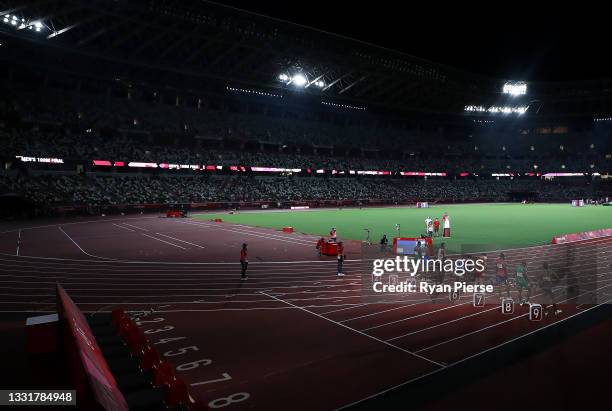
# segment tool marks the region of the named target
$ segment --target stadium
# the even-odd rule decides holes
[[[472,407],[570,409],[606,403],[612,339],[612,76],[605,64],[558,79],[550,73],[533,74],[536,64],[510,78],[495,69],[487,75],[450,51],[446,58],[408,53],[373,33],[356,38],[339,20],[323,31],[324,9],[278,17],[274,6],[223,4],[201,0],[66,1],[54,0],[0,0],[0,328],[2,332],[0,406],[69,406],[85,410],[437,410]],[[365,17],[372,20],[394,13],[382,8]],[[406,35],[429,50],[434,40]],[[484,38],[481,49],[499,40]]]

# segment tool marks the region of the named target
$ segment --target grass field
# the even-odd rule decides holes
[[[332,226],[337,228],[339,239],[364,240],[365,236],[364,228],[371,229],[371,241],[377,241],[384,232],[391,238],[396,235],[395,226],[398,222],[401,226],[401,236],[406,237],[418,236],[425,231],[424,219],[428,216],[440,218],[445,211],[451,216],[452,239],[434,239],[437,243],[444,241],[449,251],[456,252],[474,247],[478,250],[489,250],[542,244],[550,242],[552,236],[583,231],[612,227],[612,207],[590,206],[580,208],[572,207],[568,204],[471,204],[469,205],[446,205],[433,207],[428,209],[400,208],[326,209],[307,211],[263,211],[245,212],[231,215],[227,213],[201,214],[196,218],[208,219],[219,217],[228,222],[254,226],[280,229],[285,226],[292,226],[298,232],[327,236]]]

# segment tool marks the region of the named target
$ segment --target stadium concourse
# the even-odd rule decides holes
[[[530,322],[527,306],[516,306],[512,313],[501,314],[498,296],[488,295],[484,306],[474,307],[473,295],[462,295],[452,303],[446,294],[434,297],[418,293],[379,303],[364,299],[363,287],[370,277],[359,259],[364,255],[361,242],[346,241],[345,277],[337,278],[335,258],[317,256],[313,247],[318,237],[235,224],[194,219],[173,219],[151,216],[70,220],[18,227],[5,225],[0,235],[2,312],[53,313],[56,303],[55,285],[59,282],[92,321],[119,307],[132,313],[145,337],[176,367],[176,374],[189,383],[191,395],[212,409],[333,409],[347,407],[368,407],[371,396],[394,394],[393,387],[414,384],[408,401],[426,406],[432,400],[419,385],[423,380],[439,386],[432,392],[443,393],[444,378],[457,378],[455,373],[478,378],[473,369],[486,370],[494,375],[500,357],[513,362],[537,336],[542,351],[547,338],[558,338],[560,330],[580,336],[573,328],[587,327],[612,299],[612,273],[609,266],[612,238],[606,237],[572,243],[505,250],[509,266],[525,260],[531,268],[530,275],[537,276],[542,262],[548,261],[558,270],[570,270],[574,288],[571,293],[564,282],[554,286],[561,314]],[[240,280],[236,254],[245,240],[249,244],[251,265],[247,282]],[[542,291],[535,289],[532,302],[542,302]],[[494,275],[491,266],[485,275]]]

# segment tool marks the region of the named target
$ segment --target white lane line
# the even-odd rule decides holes
[[[78,259],[51,257],[30,256],[23,255],[19,257],[24,261],[27,261],[27,259],[40,260],[67,261],[89,263],[106,263],[107,266],[110,263],[115,263],[119,265],[135,265],[139,264],[146,265],[166,265],[187,266],[191,265],[196,266],[212,266],[235,265],[235,262],[182,262],[158,261],[119,260],[115,259],[111,261],[103,261],[87,259]],[[249,267],[252,265],[258,265],[263,266],[271,264],[274,265],[280,265],[284,264],[293,265],[307,263],[321,263],[329,265],[334,265],[338,263],[333,260],[299,260],[295,261],[257,261],[249,262]],[[352,262],[361,262],[361,259],[353,259],[349,260],[345,260],[345,263]],[[14,254],[0,253],[0,255],[15,258]]]
[[[11,261],[8,263],[0,261],[0,270],[6,271],[8,270],[19,271],[19,269],[38,269],[47,272],[50,270],[59,270],[63,272],[67,270],[82,272],[92,271],[96,273],[101,272],[120,272],[122,276],[126,273],[131,273],[138,274],[154,272],[161,272],[168,273],[168,267],[158,268],[147,266],[139,266],[131,265],[117,266],[86,264],[60,264],[44,262],[37,262],[33,263],[28,261],[21,262],[17,261]],[[286,274],[313,274],[330,273],[337,277],[335,267],[317,266],[288,266],[284,267],[279,265],[266,267],[261,265],[256,265],[251,269],[249,266],[249,272],[268,273],[275,275]],[[187,275],[199,275],[222,276],[226,272],[227,268],[234,268],[238,262],[234,261],[226,267],[177,267],[173,268],[172,273],[179,273]],[[361,271],[356,267],[349,267],[344,274],[361,275]]]
[[[183,240],[167,235],[160,233],[154,233],[174,240],[177,241],[191,245],[199,248],[204,249],[205,247],[200,245]]]
[[[398,336],[388,339],[388,341],[391,341],[399,339],[433,329],[442,326],[450,324],[468,318],[480,315],[492,311],[498,310],[501,308],[499,306],[495,306],[495,307],[488,309],[480,311],[467,315],[455,318],[455,319],[444,322],[420,329]],[[532,300],[545,294],[541,292],[530,297]],[[554,292],[565,289],[565,287],[561,286],[556,286]],[[578,284],[583,285],[597,284],[598,282],[594,283]]]
[[[215,266],[233,264],[232,262],[180,262],[158,261],[120,260],[102,257],[98,257],[106,260],[95,260],[32,256],[25,256],[23,255],[18,258],[23,261],[30,259],[34,261],[40,260],[51,261],[65,261],[89,263],[93,262],[109,264],[109,263],[137,265],[137,264],[146,265],[150,264],[180,266]],[[602,245],[607,247],[612,237],[603,237],[601,238],[580,240],[572,243],[568,243],[557,245],[553,250],[553,254],[563,253],[565,250],[564,246],[584,243],[583,247],[590,247]],[[279,261],[251,262],[250,265],[257,264],[261,265],[276,264],[294,264],[311,263],[336,264],[334,260],[302,260],[300,261]],[[548,244],[545,245],[511,249],[509,251],[542,247],[554,247]],[[366,261],[372,259],[353,259],[344,261],[345,263]],[[519,258],[520,255],[532,255],[529,253],[519,253],[519,255],[511,255],[512,259]],[[8,257],[16,257],[12,254],[0,253],[0,255]],[[79,224],[77,223],[67,223],[63,225]],[[17,230],[10,230],[9,232],[19,231]],[[547,258],[552,258],[555,256],[551,255]],[[90,221],[92,223],[98,221]],[[54,227],[59,225],[51,225]]]
[[[297,241],[293,239],[288,239],[280,237],[269,235],[265,235],[248,231],[243,230],[229,229],[216,226],[197,223],[181,222],[177,222],[175,223],[189,225],[197,227],[202,227],[211,228],[223,231],[231,232],[256,237],[283,242],[300,245],[313,245],[313,243],[304,241]]]
[[[469,356],[448,365],[447,368],[452,367],[465,362],[499,348],[541,331],[545,329],[559,324],[572,318],[605,304],[611,303],[612,299],[586,310],[572,315],[539,328],[527,333],[518,336],[512,339]],[[437,369],[433,371],[408,380],[401,383],[378,392],[361,399],[337,408],[336,411],[344,410],[370,399],[371,399],[395,389],[402,387],[444,370],[445,369]]]
[[[303,307],[298,306],[288,301],[281,299],[269,294],[262,292],[261,294],[268,296],[268,297],[288,305],[292,306],[317,317],[349,330],[353,332],[388,346],[395,349],[426,361],[444,369],[445,365],[428,358],[402,348],[388,342],[355,329],[318,314]]]
[[[495,323],[477,330],[440,342],[428,347],[422,348],[415,352],[421,352],[426,351],[433,348],[464,338],[471,335],[477,334],[484,331],[498,326],[518,319],[529,315],[529,313],[524,313],[526,314],[519,315],[500,322]],[[610,283],[609,285],[597,288],[596,291],[598,291],[612,286]],[[591,291],[583,293],[576,297],[571,298],[575,298],[591,293]],[[557,304],[562,304],[570,299],[566,299],[558,302]]]
[[[115,224],[117,223],[112,223],[112,225],[117,227],[131,232],[135,232],[136,231],[127,227],[125,227],[121,225]]]
[[[321,315],[326,315],[337,312],[343,311],[349,309],[356,308],[368,305],[371,303],[364,303],[362,304],[358,304],[347,307],[340,309],[338,309],[321,313]]]
[[[75,246],[84,254],[91,257],[106,260],[115,261],[114,259],[105,257],[102,257],[87,253],[84,249],[63,230],[61,226],[58,226],[58,228]]]
[[[161,239],[144,233],[141,233],[141,235],[145,236],[150,238],[161,242],[184,250],[187,250],[187,248],[186,248]]]
[[[374,316],[383,313],[402,309],[404,308],[413,306],[415,304],[409,304],[411,305],[406,305],[372,313],[356,317],[350,318],[340,322],[349,322],[354,320]],[[372,329],[378,328],[394,324],[415,318],[416,317],[407,317],[401,319],[378,325],[368,328],[364,329],[364,331],[368,331]],[[593,263],[587,264],[582,265],[583,269],[579,270],[575,270],[574,273],[585,272],[588,274],[576,276],[576,278],[588,277],[591,274],[586,267],[594,265],[596,270],[597,266],[597,262]],[[450,309],[467,305],[472,303],[468,300],[467,302],[450,306],[443,309]],[[441,310],[437,310],[429,312],[434,313]],[[424,313],[418,316],[427,315],[428,313]],[[532,270],[532,275],[536,271]],[[460,298],[464,298],[464,296]]]
[[[389,325],[397,323],[406,321],[412,319],[429,315],[439,312],[465,305],[472,304],[472,300],[461,304],[448,306],[435,310],[429,311],[408,317],[403,318],[399,320],[383,324],[370,327],[364,329],[364,331],[375,329]],[[413,306],[416,304],[412,304],[408,306]]]
[[[147,232],[150,230],[144,228],[129,224],[124,222],[123,225],[124,225],[134,228],[138,230],[141,230]]]
[[[246,229],[242,229],[230,227],[223,227],[228,230],[233,230],[237,232],[248,233],[253,233],[262,235],[277,239],[288,239],[295,242],[300,242],[306,245],[314,245],[312,240],[295,237],[291,238],[284,234],[280,234],[257,231],[257,228],[253,227],[250,227]],[[220,228],[219,225],[208,224],[204,222],[193,222],[193,224],[198,224],[203,226],[216,228]]]
[[[18,233],[17,247],[16,250],[16,256],[19,256],[20,247],[21,239],[21,228]]]

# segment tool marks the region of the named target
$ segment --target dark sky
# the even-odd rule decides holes
[[[268,0],[218,0],[221,3],[350,37],[405,52],[409,54],[472,72],[510,79],[550,81],[561,80],[582,80],[612,77],[612,22],[602,3],[591,6],[581,3],[572,3],[573,9],[564,10],[559,1],[547,11],[531,9],[538,3],[533,0],[530,7],[513,2],[488,2],[492,4],[507,4],[505,8],[480,5],[465,8],[465,1],[459,6],[450,6],[441,1],[411,2],[407,1],[360,1],[314,0],[298,2],[289,0],[282,3]]]

